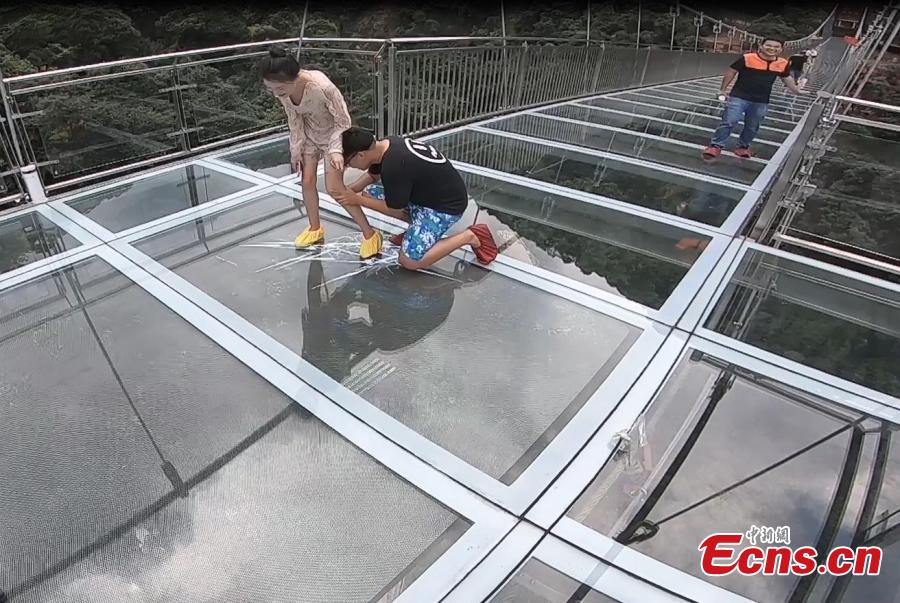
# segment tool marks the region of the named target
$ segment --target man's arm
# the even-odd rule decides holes
[[[365,172],[356,180],[347,187],[352,191],[358,193],[362,192],[365,188],[377,181],[375,177],[371,173]]]
[[[403,216],[401,219],[409,219],[397,210],[391,208],[382,200],[377,199],[368,195],[346,189],[340,194],[335,196],[335,200],[339,202],[343,207],[352,206],[358,206],[370,209],[389,216],[397,218]]]
[[[726,94],[726,91],[738,73],[737,69],[732,68],[728,68],[723,77],[720,87],[720,94]]]
[[[782,80],[785,85],[792,93],[797,94],[804,94],[804,92],[800,89],[792,76],[782,77]]]

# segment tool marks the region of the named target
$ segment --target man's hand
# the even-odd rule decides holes
[[[303,162],[302,157],[291,160],[292,170],[300,176],[302,177],[303,171]]]
[[[345,189],[335,195],[334,199],[343,207],[362,205],[362,199],[360,195],[348,189]]]
[[[343,171],[344,167],[344,161],[342,153],[329,153],[329,162],[332,168],[333,168],[337,171]]]

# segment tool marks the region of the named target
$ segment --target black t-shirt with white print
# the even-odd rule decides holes
[[[387,206],[393,209],[404,209],[411,203],[440,212],[455,215],[462,215],[467,207],[468,195],[464,181],[451,162],[430,143],[402,137],[392,136],[388,138],[390,145],[382,159],[382,163],[369,167],[369,174],[380,175]]]

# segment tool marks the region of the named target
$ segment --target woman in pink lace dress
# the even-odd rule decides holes
[[[327,192],[333,196],[344,189],[343,171],[342,134],[351,124],[346,104],[341,93],[325,74],[319,71],[301,69],[293,54],[280,48],[272,48],[259,65],[265,86],[281,103],[287,115],[290,133],[291,166],[302,176],[303,201],[308,214],[309,226],[295,239],[295,246],[299,249],[322,243],[326,236],[319,217],[319,201],[317,187],[317,166],[320,159],[325,159],[325,183]],[[371,226],[359,206],[345,208],[363,232],[360,257],[365,259],[380,254],[382,246],[382,234]]]

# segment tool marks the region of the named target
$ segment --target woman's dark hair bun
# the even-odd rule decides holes
[[[268,56],[264,56],[259,62],[258,67],[260,74],[264,79],[282,81],[290,81],[297,77],[300,70],[300,66],[291,50],[282,45],[274,45],[268,48]]]

